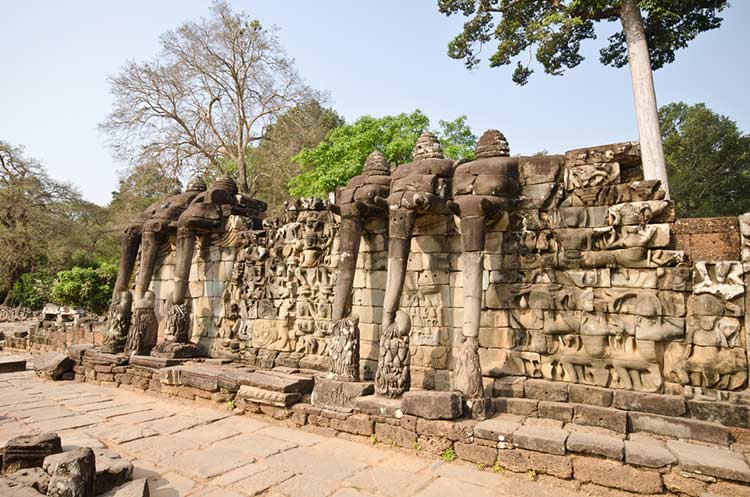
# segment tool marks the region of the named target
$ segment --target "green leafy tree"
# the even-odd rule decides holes
[[[53,277],[44,271],[26,273],[21,275],[13,285],[9,304],[26,307],[36,310],[41,309],[46,303],[50,301],[50,289],[53,281]]]
[[[59,304],[82,307],[96,313],[102,313],[106,311],[117,275],[117,268],[115,264],[104,262],[94,268],[90,267],[74,267],[68,270],[59,272],[51,290],[51,296],[54,302]]]
[[[302,173],[291,179],[289,183],[289,192],[296,197],[312,196],[323,197],[333,190],[361,172],[366,156],[375,149],[381,150],[390,164],[395,165],[411,161],[412,151],[418,137],[430,124],[429,118],[418,109],[411,113],[377,118],[370,116],[362,116],[353,123],[340,126],[331,131],[323,142],[314,148],[304,149],[291,160],[302,166]],[[473,148],[476,138],[466,124],[466,116],[461,116],[455,120],[448,122],[440,121],[438,134],[447,157],[457,159],[473,157]]]
[[[581,63],[584,58],[580,53],[582,41],[596,38],[594,24],[599,21],[620,22],[622,29],[609,37],[609,44],[600,50],[600,62],[617,67],[630,65],[644,166],[644,175],[649,179],[660,179],[668,192],[667,177],[660,135],[652,71],[674,61],[676,50],[683,48],[701,32],[718,28],[723,20],[717,15],[728,6],[727,0],[438,0],[439,11],[447,15],[461,13],[469,18],[462,30],[449,44],[448,56],[463,60],[469,69],[480,63],[478,53],[495,39],[498,48],[489,56],[490,67],[506,66],[515,63],[514,82],[524,85],[533,72],[530,63],[534,57],[548,74],[559,75]]]
[[[669,176],[678,215],[685,217],[698,217],[741,214],[750,211],[750,136],[742,132],[734,121],[709,109],[703,104],[690,105],[680,102],[666,105],[658,109]]]

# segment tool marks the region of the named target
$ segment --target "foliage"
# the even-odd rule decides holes
[[[515,63],[514,82],[521,85],[526,84],[533,71],[529,64],[534,57],[548,75],[562,75],[566,69],[577,67],[585,58],[580,54],[582,41],[596,38],[594,25],[598,20],[617,21],[621,13],[622,0],[437,0],[440,12],[449,16],[458,12],[469,18],[461,32],[448,45],[448,56],[462,60],[469,69],[480,63],[479,53],[484,46],[495,40],[498,46],[488,59],[490,67],[506,66]],[[728,0],[641,0],[638,4],[641,8],[651,63],[654,70],[674,61],[676,50],[683,48],[701,32],[718,28],[723,19],[717,15],[728,6]],[[600,62],[620,68],[628,63],[624,31],[620,30],[608,38],[608,45],[600,50]]]
[[[94,268],[90,267],[74,267],[69,270],[59,272],[51,290],[51,297],[57,304],[82,307],[96,313],[104,313],[107,309],[117,275],[117,268],[115,264],[104,262]]]
[[[448,447],[442,452],[440,456],[443,462],[453,462],[457,457],[457,455],[455,451],[452,447]]]
[[[39,271],[40,272],[27,273],[23,274],[17,279],[12,288],[9,304],[26,307],[35,310],[41,309],[50,299],[50,289],[53,279],[48,273]]]
[[[413,147],[420,134],[429,127],[429,118],[418,109],[411,113],[377,118],[370,116],[362,116],[353,123],[341,125],[330,132],[324,141],[314,148],[304,149],[291,160],[302,165],[302,173],[289,181],[289,190],[292,195],[298,197],[316,196],[323,197],[333,190],[361,172],[366,157],[375,149],[382,151],[388,162],[393,165],[411,161]],[[473,149],[476,138],[466,124],[466,116],[461,116],[452,122],[440,121],[438,134],[447,157],[456,159],[473,157]]]
[[[680,102],[666,105],[660,108],[659,115],[672,197],[675,201],[677,214],[683,217],[696,217],[730,215],[736,216],[741,213],[750,211],[750,136],[742,132],[734,121],[709,109],[703,104],[690,105]]]
[[[185,169],[201,170],[208,166],[216,171],[226,172],[228,163],[235,165],[240,190],[254,194],[258,179],[249,168],[248,150],[263,139],[266,128],[280,115],[294,107],[322,97],[305,84],[279,42],[275,28],[267,28],[244,12],[234,12],[226,1],[218,0],[211,5],[210,17],[184,23],[175,30],[165,33],[160,40],[161,52],[149,62],[128,62],[117,76],[110,78],[111,91],[115,98],[114,109],[100,126],[109,136],[111,145],[117,157],[129,164],[168,164],[178,173]]]

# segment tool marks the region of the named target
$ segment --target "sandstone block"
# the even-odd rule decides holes
[[[677,457],[679,466],[684,471],[750,483],[750,468],[747,462],[741,454],[726,449],[711,447],[673,440],[669,440],[666,447]]]
[[[473,432],[473,422],[467,421],[462,422],[439,420],[431,420],[416,418],[416,432],[420,435],[435,437],[440,437],[455,441],[469,441]]]
[[[734,404],[712,401],[687,400],[689,412],[691,417],[701,420],[721,424],[725,426],[731,426],[743,428],[750,428],[750,406],[739,404]]]
[[[150,494],[148,482],[146,478],[141,478],[128,483],[105,494],[101,497],[150,497]]]
[[[644,470],[629,466],[622,463],[608,460],[580,456],[573,459],[573,470],[575,479],[584,482],[589,482],[608,487],[644,494],[657,494],[662,492],[663,482],[659,472]]]
[[[16,472],[19,470],[34,467],[41,467],[46,457],[55,454],[60,453],[62,450],[60,437],[54,433],[44,433],[37,435],[24,435],[10,439],[5,445],[2,460],[2,474],[5,475]]]
[[[568,431],[554,427],[542,426],[530,426],[524,425],[513,434],[513,442],[516,447],[553,454],[565,455],[565,443],[568,436]]]
[[[52,352],[33,358],[33,364],[36,375],[53,380],[59,380],[66,372],[72,372],[75,364],[71,358],[64,354]]]
[[[246,385],[242,385],[238,391],[236,397],[242,400],[251,402],[279,407],[288,407],[301,400],[302,395],[296,392],[286,393],[267,390]]]
[[[455,450],[459,458],[461,459],[490,467],[495,464],[497,457],[497,449],[493,447],[482,446],[474,443],[469,443],[455,442],[454,445]]]
[[[405,448],[412,448],[417,438],[416,433],[397,426],[383,423],[375,423],[375,433],[378,441],[385,443],[394,443],[399,446]]]
[[[106,449],[94,448],[96,474],[95,477],[95,489],[97,495],[107,492],[118,486],[122,485],[132,478],[133,465],[128,460],[121,457],[118,453]]]
[[[625,459],[627,463],[640,466],[655,468],[659,468],[674,464],[677,460],[672,453],[655,440],[653,443],[629,440],[625,442]]]
[[[26,367],[26,361],[25,359],[9,357],[0,358],[0,374],[5,373],[9,373],[16,372],[25,371]]]
[[[463,398],[460,394],[453,392],[427,391],[412,390],[404,393],[403,397],[402,408],[404,413],[427,419],[452,419],[460,417],[462,413],[462,404]]]
[[[494,398],[493,401],[494,412],[501,413],[515,414],[516,415],[533,417],[537,416],[539,401],[534,399],[516,398]]]
[[[574,420],[576,423],[605,428],[620,433],[627,433],[627,413],[616,409],[578,404],[575,408],[575,413]]]
[[[95,497],[95,458],[93,450],[89,448],[79,448],[46,457],[42,467],[50,476],[47,494],[48,497]]]
[[[616,390],[614,393],[613,406],[620,409],[639,411],[670,416],[682,416],[686,411],[684,398],[682,396],[647,393],[623,390]]]
[[[355,398],[354,403],[356,409],[364,413],[373,415],[399,418],[403,415],[401,399],[393,399],[372,395]]]
[[[572,458],[565,456],[555,455],[521,449],[514,449],[512,450],[502,450],[498,451],[498,463],[505,468],[511,471],[518,472],[526,472],[533,469],[536,472],[566,479],[571,478],[573,474]]]
[[[623,459],[624,444],[622,439],[585,432],[573,431],[568,437],[566,443],[566,447],[569,451],[593,455],[603,456],[610,459],[621,460]]]
[[[49,475],[40,467],[33,467],[20,470],[7,476],[7,481],[12,484],[18,486],[15,488],[22,487],[33,488],[42,494],[46,494],[49,482]],[[4,488],[0,485],[0,495],[5,497]],[[12,493],[9,497],[13,497]]]
[[[559,402],[568,400],[568,382],[556,382],[534,379],[530,379],[525,382],[524,387],[525,394],[527,398],[550,401],[557,401]]]
[[[330,423],[330,427],[338,431],[342,431],[347,433],[351,433],[356,435],[369,436],[374,432],[374,423],[369,415],[365,414],[354,414],[343,420],[335,419],[331,419]]]
[[[540,418],[546,418],[558,420],[565,422],[568,422],[572,421],[574,413],[574,408],[572,404],[565,402],[556,402],[540,401],[538,405],[538,410]]]
[[[675,438],[698,440],[727,446],[729,442],[729,433],[725,427],[712,423],[702,421],[649,414],[630,412],[628,416],[630,431],[636,432],[642,431]]]
[[[521,427],[523,422],[523,418],[519,416],[509,415],[500,415],[477,423],[474,427],[474,435],[479,438],[483,439],[496,441],[504,444],[512,442],[513,438],[513,433]]]
[[[507,397],[520,398],[524,397],[524,384],[526,380],[525,377],[503,376],[504,377],[495,378],[493,385],[493,397]]]
[[[331,410],[349,412],[355,408],[355,399],[368,395],[374,394],[374,387],[373,383],[367,382],[352,382],[329,379],[322,376],[317,376],[315,382],[315,386],[312,393],[311,400],[312,404],[318,407]]]
[[[579,384],[571,384],[569,388],[570,402],[575,403],[579,403],[593,405],[603,407],[608,407],[612,405],[613,399],[613,391],[609,389]]]

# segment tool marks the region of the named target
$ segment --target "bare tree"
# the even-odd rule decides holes
[[[294,65],[281,46],[274,28],[267,29],[244,13],[234,13],[226,1],[216,1],[211,7],[211,16],[196,22],[190,21],[161,36],[161,50],[158,56],[149,62],[127,62],[119,75],[110,78],[111,91],[116,98],[113,110],[100,127],[108,135],[116,156],[136,164],[151,163],[172,164],[178,173],[185,169],[197,169],[206,164],[222,172],[237,170],[240,190],[254,194],[258,177],[249,160],[249,149],[264,138],[265,131],[278,115],[295,106],[321,97],[303,82]]]

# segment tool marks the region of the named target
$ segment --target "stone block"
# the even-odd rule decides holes
[[[62,375],[68,372],[72,372],[75,364],[71,358],[64,354],[54,352],[50,352],[33,358],[33,366],[37,375],[48,379],[55,380],[61,379]]]
[[[354,414],[342,420],[336,419],[330,419],[330,427],[335,430],[362,436],[370,436],[374,431],[374,423],[371,417],[366,414]]]
[[[691,260],[695,261],[702,260],[740,260],[740,242],[739,231],[725,233],[716,233],[694,234],[690,234],[690,248]]]
[[[438,437],[456,441],[470,442],[473,431],[473,422],[462,422],[442,420],[431,420],[416,418],[416,432],[420,435],[431,437]]]
[[[379,442],[388,443],[394,443],[399,446],[405,448],[413,448],[415,441],[416,443],[417,436],[415,432],[396,426],[384,423],[375,423],[375,434]]]
[[[511,415],[499,415],[489,419],[477,423],[474,427],[474,435],[479,438],[489,440],[496,441],[504,444],[512,442],[514,432],[519,429],[522,425],[524,417]]]
[[[147,478],[140,478],[115,489],[103,495],[102,497],[150,497],[149,485]]]
[[[275,371],[253,371],[240,380],[241,384],[255,387],[266,390],[285,393],[295,393],[306,394],[311,393],[314,386],[314,381],[311,377],[300,375],[283,373]]]
[[[302,394],[295,392],[287,393],[275,391],[267,390],[247,385],[242,385],[239,389],[236,396],[237,399],[255,403],[280,407],[289,407],[302,399]]]
[[[455,392],[425,391],[414,390],[403,393],[402,409],[404,413],[427,419],[452,419],[460,417],[462,413],[462,408],[463,396]]]
[[[532,469],[535,473],[547,474],[559,478],[568,479],[572,477],[573,473],[572,458],[565,456],[555,455],[521,449],[515,449],[511,450],[502,450],[498,451],[498,463],[503,467],[514,472],[525,473]]]
[[[624,445],[623,440],[617,437],[603,436],[597,434],[578,431],[574,431],[569,434],[566,443],[566,447],[569,451],[574,452],[592,455],[602,456],[610,459],[619,460],[623,460]]]
[[[524,397],[524,385],[526,378],[522,377],[504,376],[505,377],[495,378],[493,384],[493,397],[507,397],[520,398]]]
[[[516,398],[493,398],[493,404],[494,412],[521,415],[519,416],[536,417],[538,414],[538,405],[539,401],[534,399]]]
[[[635,432],[643,431],[673,438],[697,440],[727,446],[729,442],[729,433],[725,427],[712,423],[692,419],[670,417],[644,413],[630,412],[628,416],[630,431]]]
[[[605,428],[618,433],[627,433],[627,413],[617,409],[577,404],[575,407],[574,421],[580,424]]]
[[[681,416],[686,413],[685,401],[683,396],[639,392],[623,390],[618,390],[614,392],[613,406],[620,409],[638,411],[669,416]]]
[[[669,440],[666,447],[677,457],[680,469],[684,471],[750,483],[750,468],[746,460],[741,454],[725,449],[694,444],[681,441]]]
[[[540,380],[527,380],[524,384],[524,392],[529,399],[546,400],[557,402],[566,402],[568,399],[568,383]]]
[[[574,409],[573,405],[567,402],[558,402],[540,401],[538,405],[538,413],[540,418],[546,418],[568,422],[572,421],[574,413]]]
[[[37,435],[25,435],[16,437],[8,440],[3,451],[2,464],[2,474],[7,475],[22,469],[37,467],[41,467],[46,457],[55,454],[60,453],[62,450],[60,437],[54,433],[44,433]]]
[[[357,398],[354,401],[355,408],[363,413],[380,416],[399,418],[403,417],[402,404],[401,399],[394,399],[372,395]]]
[[[482,446],[474,443],[470,443],[454,442],[454,448],[457,454],[460,459],[490,467],[495,464],[497,457],[497,449],[493,447]]]
[[[95,491],[97,495],[107,492],[129,481],[132,477],[133,466],[128,460],[123,458],[117,453],[108,449],[94,448],[95,462]]]
[[[47,492],[47,497],[95,497],[95,458],[93,450],[89,448],[77,448],[72,450],[49,456],[44,460],[43,469],[50,475],[50,479]]]
[[[49,482],[49,475],[40,467],[33,467],[20,470],[7,476],[6,480],[0,478],[0,482],[3,482],[13,485],[16,489],[24,487],[36,490],[41,493],[36,495],[46,494]],[[11,491],[9,496],[4,487],[0,484],[0,494],[4,497],[16,497],[16,494]]]
[[[675,463],[676,459],[673,454],[657,441],[651,442],[629,440],[625,442],[625,461],[629,464],[654,468],[661,468]]]
[[[589,482],[604,486],[642,494],[658,494],[662,492],[663,484],[661,474],[655,471],[644,470],[613,461],[588,457],[580,456],[573,459],[573,468],[574,478],[582,482]]]
[[[21,358],[5,357],[0,359],[0,374],[5,373],[9,373],[16,372],[25,371],[26,367],[26,360]]]
[[[579,384],[571,384],[569,387],[570,402],[576,403],[586,404],[603,407],[608,407],[612,405],[613,399],[613,391],[609,389]]]
[[[687,400],[689,412],[691,417],[701,420],[721,424],[725,426],[732,426],[742,428],[750,428],[750,406],[739,404],[733,404],[713,401]]]
[[[323,376],[318,376],[315,380],[315,386],[312,393],[311,402],[314,406],[337,411],[349,412],[355,408],[355,399],[368,395],[374,395],[374,385],[370,382],[352,382],[329,379]]]
[[[554,427],[540,426],[530,426],[524,425],[515,432],[513,436],[513,442],[516,447],[553,454],[565,455],[565,443],[568,436],[568,431]]]

